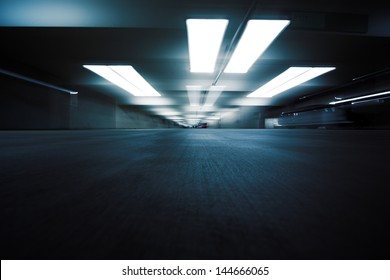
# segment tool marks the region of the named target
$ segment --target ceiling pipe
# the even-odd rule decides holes
[[[384,69],[367,74],[357,77],[352,79],[352,81],[366,80],[370,78],[374,78],[375,77],[384,75],[390,73],[390,68],[385,68],[387,69]]]
[[[241,37],[244,31],[244,29],[246,25],[256,8],[258,0],[254,0],[251,5],[236,31],[226,50],[226,53],[224,59],[222,63],[219,71],[213,83],[212,82],[212,86],[216,85],[220,77],[224,71],[233,53],[233,51],[237,43],[237,42]]]
[[[390,68],[387,68],[377,71],[354,78],[349,82],[330,88],[316,92],[312,94],[306,95],[299,97],[299,100],[303,100],[309,98],[315,97],[319,95],[326,94],[324,93],[330,92],[358,84],[359,83],[364,82],[368,80],[386,75],[390,73]]]
[[[16,78],[20,79],[36,84],[46,87],[54,89],[60,91],[65,92],[69,94],[78,94],[78,92],[67,89],[53,85],[49,84],[45,82],[41,81],[16,73],[3,69],[0,68],[0,73]]]
[[[220,68],[217,75],[212,84],[212,86],[216,86],[218,81],[220,77],[224,71],[233,53],[235,47],[237,43],[241,37],[244,31],[244,29],[246,25],[256,8],[258,0],[254,0],[251,5],[236,31],[232,39],[226,49],[226,52]],[[202,90],[201,103],[200,101],[201,106],[203,106],[207,96],[208,92],[207,90],[203,91]]]

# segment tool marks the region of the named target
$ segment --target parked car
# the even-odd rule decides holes
[[[207,128],[208,126],[208,124],[206,123],[198,123],[198,128]]]

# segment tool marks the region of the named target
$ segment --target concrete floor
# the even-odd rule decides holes
[[[0,157],[1,259],[390,259],[389,204],[390,131],[264,130],[249,130],[174,129],[168,130],[33,131],[0,131]]]

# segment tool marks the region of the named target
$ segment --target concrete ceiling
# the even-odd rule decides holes
[[[254,1],[212,0],[192,0],[188,1],[172,0],[128,0],[38,0],[34,1],[18,0],[3,0],[0,4],[0,32],[2,40],[1,68],[6,68],[77,91],[81,94],[86,91],[113,97],[118,104],[138,106],[150,114],[160,114],[158,109],[169,109],[184,115],[196,113],[190,108],[186,85],[210,86],[215,80],[226,50],[239,26],[252,5]],[[390,7],[378,1],[368,1],[364,3],[353,1],[268,1],[259,1],[250,17],[256,19],[290,19],[291,23],[272,44],[250,70],[247,74],[222,74],[217,83],[226,87],[212,110],[206,114],[210,115],[239,106],[285,106],[305,96],[347,83],[355,78],[388,68],[390,64]],[[190,73],[187,34],[185,22],[186,18],[224,18],[229,20],[215,73],[209,74]],[[163,96],[156,98],[146,98],[134,97],[84,68],[83,64],[131,64]],[[335,66],[336,70],[272,98],[245,98],[248,94],[291,66]]]

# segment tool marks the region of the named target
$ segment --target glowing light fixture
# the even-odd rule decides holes
[[[184,120],[184,118],[179,116],[163,116],[167,119],[172,120]]]
[[[200,102],[200,98],[201,94],[202,86],[186,86],[187,91],[189,99],[190,105],[190,106],[195,107],[195,106],[199,106]]]
[[[228,73],[246,73],[249,69],[275,39],[287,26],[291,22],[288,20],[249,20],[240,40],[229,62],[224,71]]]
[[[278,94],[303,83],[316,77],[326,73],[335,69],[335,67],[291,67],[258,89],[247,96],[248,97],[272,97]]]
[[[190,63],[190,72],[199,72],[210,73],[214,72],[216,60],[218,55],[225,31],[228,24],[228,20],[222,19],[187,19],[186,23],[187,27],[189,51]]]
[[[132,66],[127,65],[84,65],[84,67],[99,75],[112,83],[134,95],[135,96],[161,96]]]
[[[382,92],[368,95],[357,97],[346,99],[343,100],[330,102],[329,104],[333,105],[337,104],[342,103],[353,101],[369,98],[381,96],[385,95],[390,94],[390,91],[384,91],[386,92]]]
[[[185,115],[185,119],[201,119],[207,116],[203,114],[187,114],[189,115]]]
[[[180,115],[180,113],[175,111],[169,111],[163,112],[165,111],[160,111],[159,115],[160,113],[160,115],[169,116],[175,116]]]

